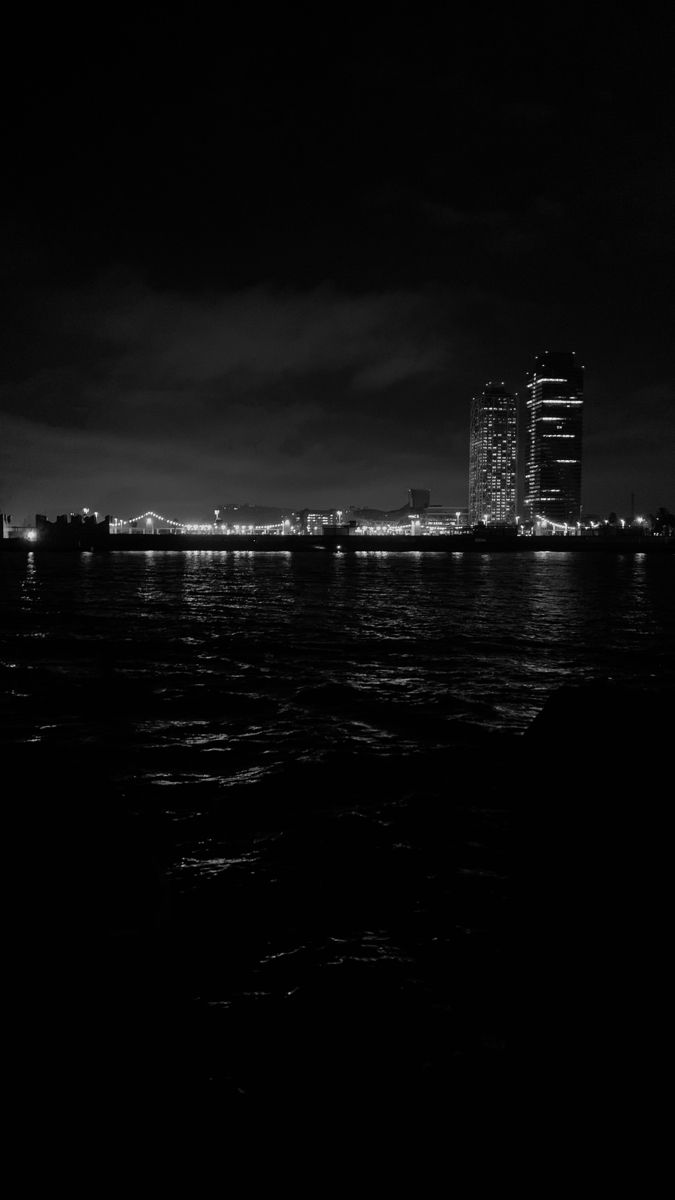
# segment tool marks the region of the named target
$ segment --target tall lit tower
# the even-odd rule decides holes
[[[485,521],[489,524],[516,523],[517,403],[515,396],[506,390],[503,384],[488,383],[481,394],[473,398],[471,408],[470,447],[469,524]]]
[[[573,352],[547,352],[536,357],[535,367],[528,384],[529,396],[527,403],[529,419],[525,504],[530,519],[542,518],[562,525],[579,521],[581,513],[581,478],[583,391],[583,368],[578,366]]]

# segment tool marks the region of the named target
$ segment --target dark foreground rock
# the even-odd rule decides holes
[[[22,1086],[52,1092],[66,1074],[80,1096],[100,1105],[164,1104],[237,1112],[382,1107],[447,1114],[514,1103],[518,1087],[553,1104],[574,1075],[578,1109],[585,1112],[593,1097],[640,1087],[664,1029],[670,891],[669,790],[664,777],[674,696],[620,689],[609,683],[557,692],[523,738],[477,735],[461,749],[385,759],[366,756],[298,766],[255,787],[221,792],[197,810],[171,815],[115,788],[84,751],[77,762],[14,762],[14,785],[22,787],[25,804],[14,831],[13,910],[25,1069]],[[54,780],[69,781],[68,805],[59,802]]]

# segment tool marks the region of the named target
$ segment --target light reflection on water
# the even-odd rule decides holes
[[[35,604],[38,598],[39,592],[39,579],[34,552],[30,551],[26,556],[25,574],[20,586],[20,594],[23,605],[29,608]]]
[[[384,750],[393,739],[406,746],[440,744],[470,725],[521,732],[559,684],[604,675],[629,679],[673,676],[673,558],[642,555],[509,554],[434,554],[359,551],[353,554],[236,551],[6,557],[1,605],[0,658],[16,664],[13,703],[4,703],[3,739],[58,738],[62,729],[104,742],[110,734],[110,706],[113,701],[119,750],[183,745],[197,755],[224,744],[246,761],[231,765],[233,771],[264,767],[264,753],[300,756],[365,745]],[[76,687],[68,714],[62,713],[58,691],[66,678]]]
[[[181,980],[180,1005],[169,1009],[173,1044],[176,1010],[197,1021],[189,1004],[233,1025],[226,1064],[219,1067],[198,1020],[178,1044],[207,1047],[203,1071],[255,1091],[257,1074],[247,1066],[252,1047],[289,1043],[296,1070],[295,1042],[278,1036],[278,1012],[330,1014],[320,1029],[339,1030],[353,1002],[356,1030],[366,1030],[365,1058],[384,1011],[392,1014],[384,1059],[403,1046],[422,1063],[410,1095],[428,1087],[430,1060],[445,1084],[467,1046],[498,1053],[505,1044],[501,968],[511,893],[512,849],[501,794],[478,795],[472,784],[486,741],[482,731],[521,732],[561,683],[608,675],[639,683],[675,680],[674,568],[672,557],[556,554],[375,553],[335,554],[226,552],[4,556],[0,594],[1,737],[13,750],[28,747],[31,764],[41,753],[51,776],[53,748],[63,748],[67,775],[90,746],[84,792],[86,813],[102,804],[100,836],[92,839],[87,815],[81,846],[67,847],[63,862],[74,878],[89,855],[97,874],[109,836],[116,833],[97,785],[108,771],[114,803],[134,815],[112,840],[114,864],[121,858],[121,897],[149,839],[160,860],[145,864],[153,884],[147,909],[120,907],[119,924],[125,937],[162,926],[172,972]],[[471,805],[453,788],[458,759],[472,775]],[[248,1038],[236,1038],[243,1012],[250,1023]],[[228,1056],[239,1043],[246,1048],[238,1066]],[[137,989],[137,957],[132,953],[131,990]],[[290,1077],[271,1063],[268,1079]],[[417,1036],[429,1028],[429,1050]]]

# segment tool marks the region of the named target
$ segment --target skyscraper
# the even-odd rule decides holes
[[[547,352],[536,357],[534,370],[528,384],[529,396],[527,403],[529,422],[525,504],[530,519],[543,518],[561,525],[578,522],[581,514],[581,470],[583,391],[583,368],[577,366],[574,352]]]
[[[515,396],[506,390],[503,384],[488,383],[481,394],[473,398],[471,409],[470,448],[469,522],[473,524],[483,521],[489,524],[515,523],[516,515],[517,419],[517,404]]]

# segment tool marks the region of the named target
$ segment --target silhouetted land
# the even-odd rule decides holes
[[[234,788],[169,823],[158,806],[114,791],[99,752],[82,745],[77,755],[32,745],[12,753],[10,794],[22,796],[12,821],[14,905],[25,996],[27,1087],[51,1096],[63,1077],[93,1104],[201,1106],[216,1112],[360,1111],[371,1106],[444,1115],[513,1104],[516,1083],[550,1103],[578,1070],[586,1082],[574,1099],[580,1120],[599,1092],[615,1100],[644,1085],[651,1054],[657,1053],[668,959],[663,942],[669,856],[663,841],[670,789],[660,773],[672,744],[674,692],[620,687],[609,682],[557,691],[523,737],[475,732],[462,752],[437,750],[423,757],[347,755],[329,768],[298,763],[255,787]],[[188,827],[190,837],[220,848],[230,867],[194,879],[187,888],[164,870]]]

